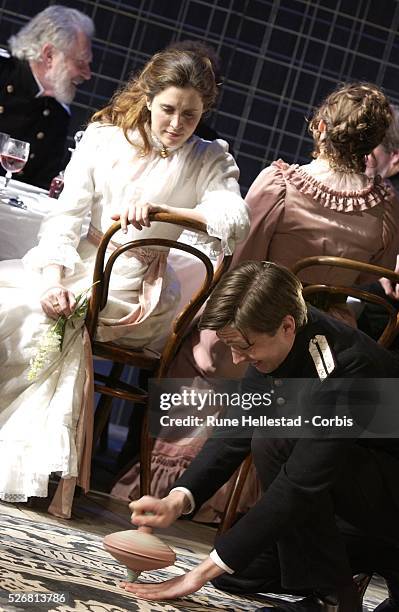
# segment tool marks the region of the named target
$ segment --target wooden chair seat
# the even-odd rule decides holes
[[[93,353],[97,356],[108,360],[120,362],[137,367],[151,370],[155,370],[159,366],[161,358],[161,354],[154,354],[154,352],[145,348],[136,350],[130,349],[110,342],[106,343],[95,341],[92,344]]]

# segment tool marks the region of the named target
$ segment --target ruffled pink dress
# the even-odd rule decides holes
[[[246,198],[251,217],[251,227],[249,237],[238,246],[234,253],[231,268],[244,260],[270,260],[289,267],[303,257],[319,255],[341,256],[388,267],[394,268],[399,247],[399,202],[390,184],[379,179],[371,180],[364,175],[342,173],[331,169],[326,160],[318,159],[305,166],[290,165],[280,160],[261,172],[251,187]],[[240,378],[246,369],[246,364],[233,365],[229,350],[217,338],[215,332],[208,330],[200,332],[194,325],[170,369],[169,376],[179,378],[197,377]],[[163,496],[196,455],[206,439],[203,430],[195,437],[172,442],[159,438],[155,444],[152,461],[152,495]],[[302,275],[304,282],[351,285],[362,280],[355,271],[323,267],[311,269]],[[228,483],[196,514],[197,520],[218,521],[224,508]],[[113,493],[120,497],[134,499],[138,497],[138,469],[135,465],[113,489]],[[245,512],[256,500],[259,490],[256,479],[252,476],[247,482],[238,511]]]

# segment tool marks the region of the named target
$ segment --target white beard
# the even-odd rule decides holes
[[[54,97],[62,104],[70,104],[73,100],[75,96],[76,88],[74,84],[72,83],[68,74],[66,63],[64,59],[62,59],[58,66],[54,68],[54,71],[52,77],[53,83]]]

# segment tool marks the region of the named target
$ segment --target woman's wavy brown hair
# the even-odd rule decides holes
[[[351,83],[339,88],[329,95],[315,112],[309,124],[309,129],[314,139],[314,145],[313,157],[318,157],[320,154],[327,157],[331,166],[340,170],[345,170],[351,172],[364,172],[366,165],[365,157],[377,146],[381,143],[392,120],[392,112],[387,98],[377,86],[369,83]],[[325,133],[318,130],[321,119],[326,124]]]
[[[147,107],[147,100],[152,101],[155,96],[167,88],[171,87],[186,88],[191,87],[195,89],[201,97],[204,107],[204,112],[210,109],[217,97],[217,88],[211,62],[209,58],[193,51],[174,49],[167,49],[154,55],[140,73],[127,82],[123,89],[115,93],[108,106],[96,112],[91,119],[92,122],[97,121],[103,123],[115,125],[122,129],[127,140],[133,144],[129,137],[128,131],[137,129],[143,139],[142,154],[147,155],[152,148],[145,128],[150,125],[150,112]]]

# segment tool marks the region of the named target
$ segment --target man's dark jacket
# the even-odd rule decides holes
[[[69,113],[55,98],[46,96],[36,97],[38,90],[38,86],[30,68],[28,62],[11,57],[0,56],[0,131],[7,133],[12,137],[30,142],[30,157],[24,169],[13,177],[25,182],[45,188],[48,188],[52,178],[64,167],[64,159],[66,151],[66,143],[69,121]]]
[[[284,362],[270,375],[262,374],[250,365],[243,381],[243,390],[269,390],[287,402],[302,402],[301,411],[304,407],[303,388],[311,389],[308,399],[320,408],[328,416],[334,414],[336,404],[346,402],[350,412],[355,413],[358,408],[365,413],[367,419],[372,418],[378,408],[378,395],[374,391],[374,381],[384,379],[398,379],[399,371],[398,363],[392,353],[384,349],[363,333],[322,313],[310,306],[308,324],[297,333],[293,347]],[[235,571],[245,567],[268,546],[280,540],[289,529],[306,520],[310,508],[319,495],[331,489],[342,471],[346,469],[346,458],[353,443],[370,448],[378,463],[378,457],[388,458],[390,474],[386,474],[386,503],[393,503],[399,513],[399,438],[337,439],[322,435],[318,438],[306,438],[298,439],[290,456],[278,475],[253,508],[216,542],[216,549],[222,560]],[[192,492],[197,509],[227,481],[250,451],[252,432],[243,438],[210,438],[187,470],[174,485],[185,487]],[[325,379],[321,381],[309,348],[317,336],[326,338],[334,360],[334,368]],[[292,380],[305,378],[303,385],[293,385]],[[392,531],[399,531],[396,525],[391,525]]]

